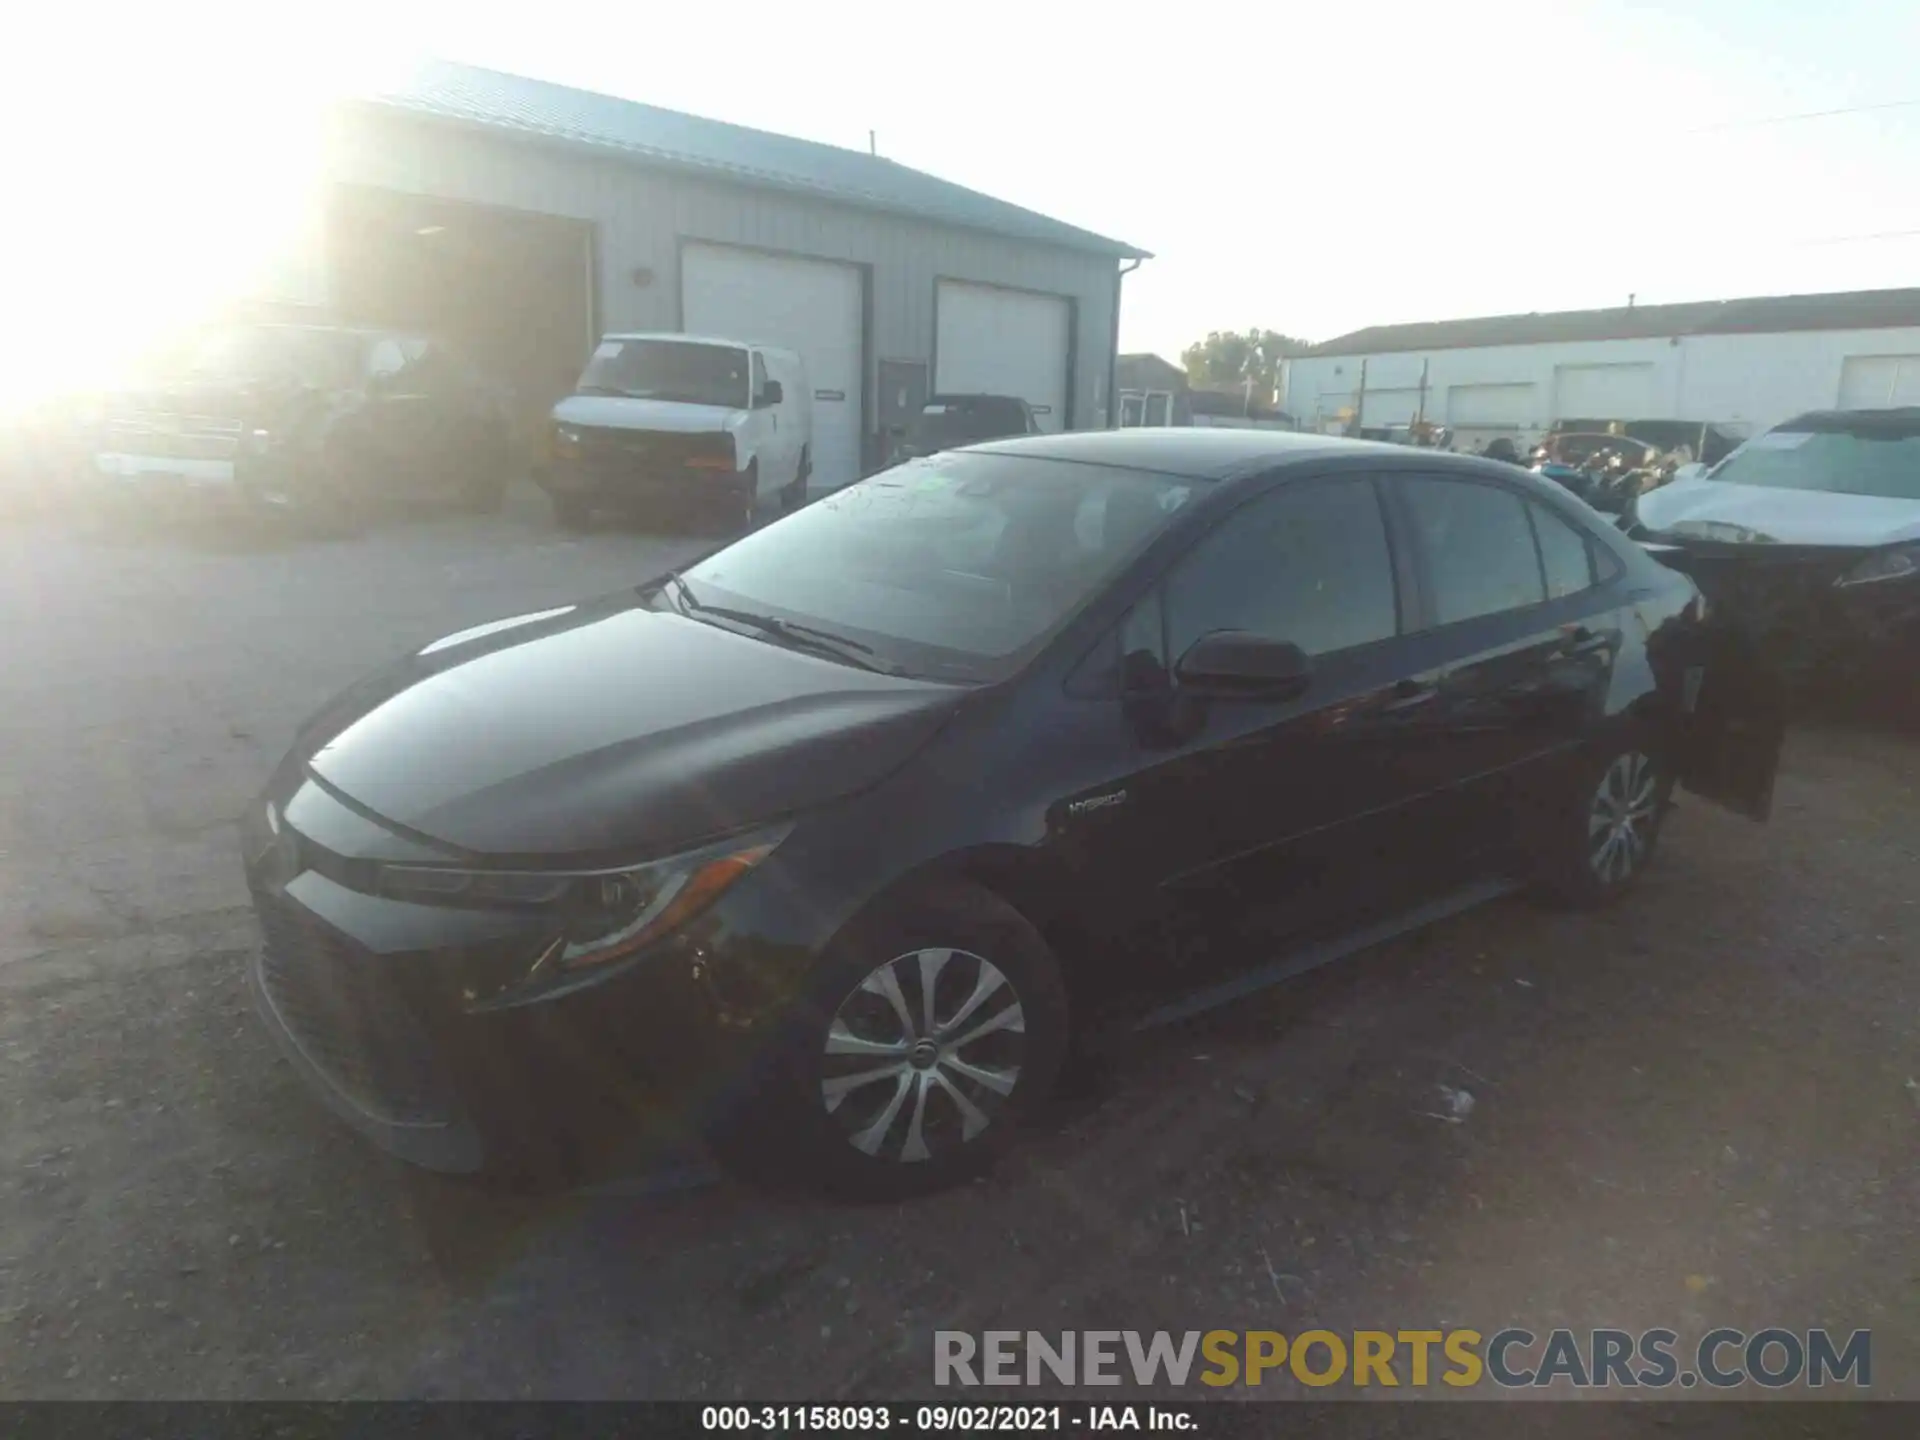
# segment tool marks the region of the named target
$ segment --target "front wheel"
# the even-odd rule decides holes
[[[1641,739],[1612,746],[1599,761],[1581,768],[1572,801],[1550,820],[1545,845],[1546,868],[1540,886],[1549,897],[1567,905],[1586,909],[1610,903],[1631,888],[1653,855],[1672,792],[1672,777],[1655,750]]]
[[[573,532],[583,532],[590,527],[593,516],[593,506],[586,496],[567,494],[554,494],[550,496],[555,519],[560,528]]]
[[[1046,943],[1022,915],[991,893],[968,884],[918,890],[850,927],[825,957],[785,1036],[766,1084],[758,1085],[715,1148],[737,1169],[855,1199],[898,1199],[948,1188],[986,1170],[1027,1111],[1051,1090],[1069,1045],[1068,1005],[1058,965]]]

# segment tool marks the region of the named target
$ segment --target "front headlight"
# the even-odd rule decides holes
[[[771,854],[792,827],[783,824],[633,867],[591,872],[508,872],[393,865],[382,868],[380,892],[392,898],[422,904],[527,909],[552,915],[556,935],[539,957],[528,977],[549,969],[576,970],[621,959],[685,925]]]
[[[554,458],[563,459],[578,458],[581,452],[581,432],[576,428],[556,421],[551,427],[550,438],[550,448]]]
[[[1911,545],[1876,551],[1835,580],[1836,586],[1842,588],[1912,577],[1920,574],[1920,546]]]

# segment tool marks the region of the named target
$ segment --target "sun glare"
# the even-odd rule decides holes
[[[9,95],[0,152],[9,220],[0,235],[0,412],[30,407],[51,397],[95,393],[127,380],[143,357],[233,302],[257,296],[297,294],[318,259],[318,218],[328,101],[339,93],[339,77],[320,64],[236,67],[230,55],[201,60],[141,56],[101,63],[91,56],[84,76],[56,66]]]

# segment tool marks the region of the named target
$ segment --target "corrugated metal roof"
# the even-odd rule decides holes
[[[1350,355],[1527,344],[1705,335],[1920,326],[1920,288],[1767,297],[1502,316],[1370,327],[1315,345],[1306,355]]]
[[[405,83],[365,98],[381,107],[617,153],[635,161],[714,175],[745,184],[777,188],[983,231],[1126,258],[1147,258],[1147,252],[874,155],[681,113],[633,101],[452,62],[434,60],[418,68]]]

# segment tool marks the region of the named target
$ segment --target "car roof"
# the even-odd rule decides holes
[[[1805,429],[1843,429],[1853,424],[1883,425],[1893,427],[1920,426],[1920,407],[1907,406],[1845,410],[1837,409],[1806,412],[1776,426],[1775,430],[1790,431]]]
[[[991,401],[1004,403],[1021,404],[1027,403],[1022,397],[999,393],[977,392],[939,392],[929,396],[927,403],[953,404],[959,402]]]
[[[1471,469],[1479,473],[1508,473],[1513,467],[1441,451],[1300,432],[1212,427],[1149,427],[1114,430],[1055,433],[984,442],[967,450],[1014,454],[1160,472],[1190,479],[1224,481],[1286,465],[1371,455],[1405,467],[1412,458],[1421,465]]]

